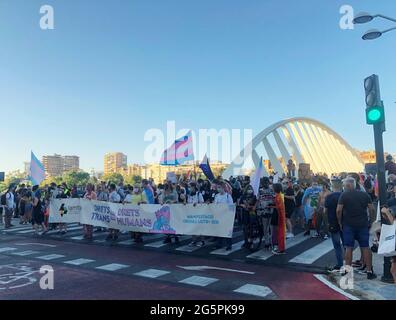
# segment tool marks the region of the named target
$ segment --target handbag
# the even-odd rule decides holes
[[[378,250],[378,254],[383,256],[388,257],[396,256],[396,222],[392,225],[382,224],[381,230],[380,239]]]

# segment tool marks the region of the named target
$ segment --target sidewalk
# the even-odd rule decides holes
[[[366,275],[359,274],[356,272],[354,272],[353,284],[354,288],[353,290],[345,290],[345,291],[359,299],[364,300],[396,300],[396,285],[382,282],[381,278],[383,274],[383,257],[373,253],[373,262],[374,270],[378,277],[376,280],[367,280]],[[340,284],[341,276],[338,274],[331,274],[327,275],[327,279],[335,285],[340,288]],[[360,256],[359,250],[355,250],[354,255],[354,260],[358,260]]]

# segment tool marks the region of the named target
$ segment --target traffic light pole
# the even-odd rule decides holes
[[[374,124],[374,134],[376,155],[377,167],[377,176],[379,195],[378,195],[381,209],[387,202],[387,192],[386,188],[385,167],[384,153],[383,140],[383,133],[385,130],[385,122]],[[387,257],[384,257],[383,270],[383,275],[381,281],[388,283],[393,283],[393,278],[390,272],[391,266],[391,259]],[[381,223],[385,222],[381,215]]]

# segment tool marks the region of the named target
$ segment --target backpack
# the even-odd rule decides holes
[[[8,193],[6,192],[2,194],[1,197],[1,204],[2,206],[6,206],[7,204],[7,195]]]

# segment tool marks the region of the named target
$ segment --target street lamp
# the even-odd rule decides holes
[[[382,36],[383,34],[393,30],[396,30],[396,27],[395,27],[382,31],[380,31],[376,29],[373,29],[366,32],[362,37],[363,40],[374,40]]]
[[[354,17],[353,22],[355,24],[362,24],[367,23],[378,17],[381,18],[394,22],[396,22],[396,19],[380,14],[372,15],[368,13],[363,12],[358,14]],[[396,30],[396,27],[395,27],[382,31],[376,30],[378,29],[373,29],[366,32],[362,37],[363,40],[373,40],[378,38],[382,36],[383,34],[393,30]]]

